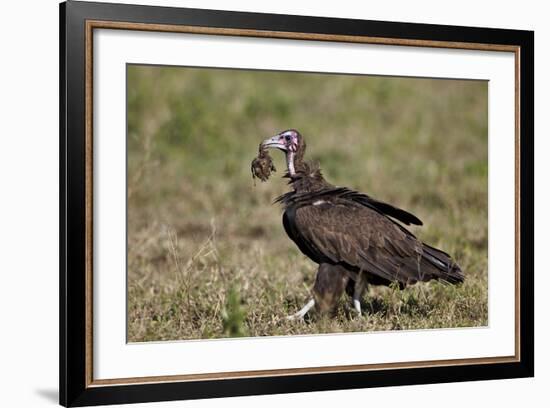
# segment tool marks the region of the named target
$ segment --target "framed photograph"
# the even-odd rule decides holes
[[[69,1],[60,5],[60,215],[60,402],[65,407],[524,377],[534,376],[533,263],[533,156],[534,32],[524,31]]]

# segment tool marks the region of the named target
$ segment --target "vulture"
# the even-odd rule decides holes
[[[284,206],[283,225],[288,236],[306,256],[319,265],[312,292],[313,296],[302,309],[288,319],[302,319],[315,304],[322,311],[332,311],[345,290],[352,298],[353,310],[361,314],[361,298],[368,285],[389,285],[396,282],[402,288],[420,281],[441,280],[455,285],[464,281],[464,275],[460,267],[448,254],[421,241],[402,225],[422,225],[421,221],[411,213],[348,188],[334,186],[325,180],[318,165],[304,161],[306,144],[303,136],[296,129],[289,129],[263,141],[259,150],[273,148],[282,151],[286,155],[287,172],[284,177],[289,178],[290,191],[274,200]]]

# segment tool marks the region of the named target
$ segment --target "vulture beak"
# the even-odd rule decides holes
[[[266,148],[275,148],[279,149],[283,151],[287,151],[287,148],[285,144],[281,142],[281,137],[280,135],[276,135],[267,139],[262,142],[262,146]]]

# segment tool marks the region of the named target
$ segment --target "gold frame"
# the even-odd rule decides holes
[[[86,226],[85,241],[86,330],[85,365],[85,388],[106,386],[190,381],[233,379],[240,378],[284,376],[311,374],[412,368],[478,364],[512,363],[520,361],[520,194],[520,50],[519,46],[508,45],[383,38],[379,37],[322,34],[205,27],[94,20],[87,20],[85,30],[85,77],[86,118],[85,147],[86,162],[85,167]],[[93,379],[93,33],[93,29],[113,29],[214,35],[251,37],[356,43],[456,49],[513,52],[515,56],[515,249],[515,352],[513,356],[488,357],[391,363],[312,367],[285,369],[263,370],[143,377],[133,377],[109,379]]]

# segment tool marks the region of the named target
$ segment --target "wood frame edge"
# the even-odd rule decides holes
[[[86,58],[85,65],[86,133],[85,137],[86,153],[86,279],[86,331],[85,384],[86,388],[122,385],[215,380],[280,376],[293,376],[303,374],[315,374],[396,369],[404,369],[479,364],[515,363],[521,362],[520,348],[520,247],[520,159],[520,57],[521,45],[512,45],[402,39],[382,37],[339,35],[260,30],[207,27],[184,25],[138,23],[90,19],[85,21],[85,36]],[[515,355],[511,356],[395,363],[340,366],[329,366],[304,368],[231,372],[109,379],[93,379],[93,213],[93,32],[94,28],[214,35],[338,42],[438,48],[444,48],[504,52],[513,52],[515,56],[515,177],[515,227],[516,231],[515,280]]]

